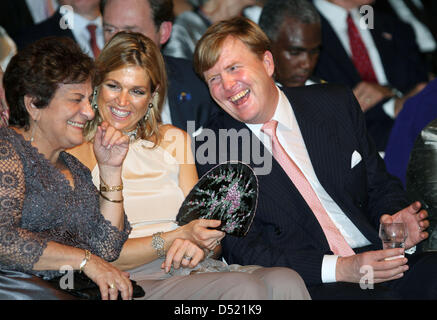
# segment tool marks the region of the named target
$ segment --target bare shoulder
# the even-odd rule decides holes
[[[188,142],[190,142],[190,138],[187,132],[170,124],[160,125],[160,133],[163,141],[162,145],[169,144],[185,144]]]
[[[190,145],[191,145],[191,141],[190,137],[187,132],[183,130],[172,125],[167,124],[160,126],[160,131],[162,138],[161,143],[160,141],[160,146],[172,155],[172,156],[181,161],[186,158],[188,150],[191,150]]]
[[[164,124],[159,127],[160,132],[163,137],[167,134],[182,135],[189,137],[186,131],[183,130],[173,125],[169,124]]]

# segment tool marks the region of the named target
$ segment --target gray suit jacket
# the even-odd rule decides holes
[[[175,20],[170,40],[166,45],[163,51],[164,54],[169,56],[183,58],[191,60],[193,59],[193,55],[195,48],[197,42],[211,24],[208,20],[196,11],[186,11],[179,15]]]

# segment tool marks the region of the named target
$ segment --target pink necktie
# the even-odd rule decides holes
[[[94,58],[97,59],[98,56],[100,52],[100,49],[98,48],[96,36],[96,30],[97,26],[94,24],[89,24],[87,27],[88,30],[90,34],[90,46],[92,50]]]
[[[281,145],[276,135],[276,130],[278,123],[276,120],[271,120],[264,124],[261,130],[271,137],[272,141],[272,149],[274,158],[275,158],[287,174],[311,209],[320,224],[329,244],[331,251],[340,256],[349,256],[355,254],[342,235],[330,218],[308,181],[304,175],[294,162],[288,155]]]
[[[356,26],[355,25],[350,14],[348,14],[347,19],[348,33],[350,46],[352,54],[352,60],[362,80],[367,82],[378,83],[367,49]]]

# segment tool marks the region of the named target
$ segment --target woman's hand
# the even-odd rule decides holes
[[[219,245],[221,240],[225,237],[225,232],[209,228],[216,228],[220,226],[221,222],[220,220],[196,219],[185,225],[180,228],[185,232],[185,239],[188,239],[197,244],[199,247],[208,249],[209,250],[214,250],[215,247]]]
[[[125,135],[120,131],[111,126],[107,122],[103,122],[98,128],[94,140],[94,151],[96,159],[99,165],[100,166],[121,167],[124,160],[128,151],[129,145],[129,137]]]
[[[93,255],[85,266],[83,270],[88,277],[99,286],[102,298],[102,300],[117,300],[119,290],[123,300],[132,300],[133,288],[130,280],[129,279],[129,273],[120,270],[103,259],[95,255]]]
[[[174,269],[180,268],[181,266],[187,268],[192,268],[196,267],[198,263],[204,259],[205,255],[204,251],[195,244],[189,240],[177,239],[173,241],[171,246],[167,252],[165,261],[162,263],[161,268],[165,269],[165,272],[168,273],[173,265]]]

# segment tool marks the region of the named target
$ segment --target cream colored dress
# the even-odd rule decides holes
[[[201,272],[189,275],[190,270],[184,271],[180,269],[166,274],[161,267],[163,259],[158,259],[149,263],[129,271],[130,278],[142,286],[146,293],[145,299],[224,299],[228,300],[239,299],[309,299],[309,295],[303,281],[297,273],[290,269],[284,268],[264,268],[257,266],[244,266],[234,265],[228,266],[216,260],[208,259],[203,262],[220,271],[224,270],[228,272]],[[124,209],[132,228],[130,238],[149,236],[159,231],[166,232],[178,228],[175,219],[184,196],[178,182],[179,166],[175,158],[165,150],[159,146],[152,148],[154,143],[144,140],[138,140],[130,144],[122,170]],[[100,179],[97,165],[92,172],[94,184],[98,187]]]
[[[146,140],[139,139],[130,144],[128,153],[124,162],[122,172],[124,204],[125,212],[132,227],[132,231],[129,237],[134,238],[148,236],[160,231],[165,232],[173,230],[177,227],[175,220],[180,206],[184,199],[184,195],[179,185],[178,177],[179,173],[179,166],[175,158],[165,150],[158,146],[153,148],[153,143]],[[97,166],[92,170],[93,181],[96,186],[99,187],[99,171]]]

